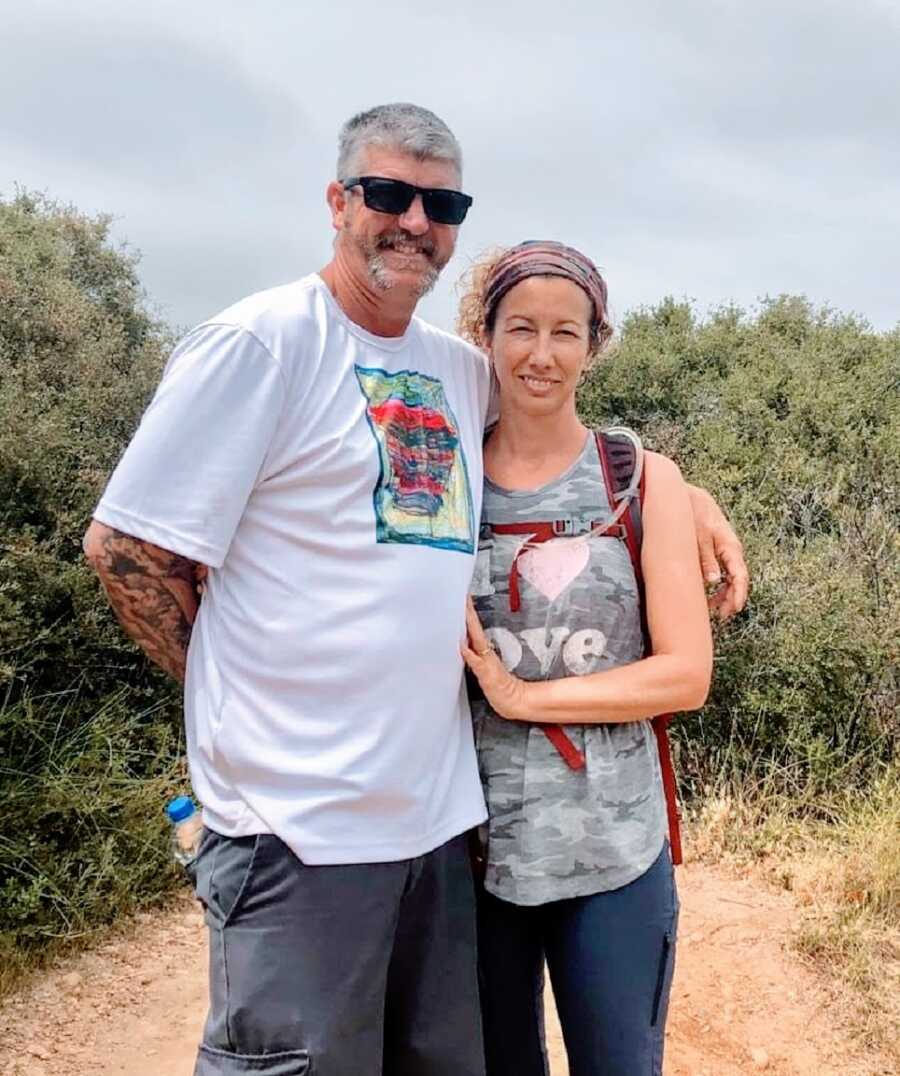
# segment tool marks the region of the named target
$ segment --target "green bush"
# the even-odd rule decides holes
[[[744,542],[754,581],[748,610],[718,633],[713,693],[702,713],[681,717],[674,728],[684,790],[699,790],[726,777],[772,779],[809,797],[868,777],[896,755],[900,738],[897,661],[900,645],[900,331],[878,334],[856,319],[817,309],[801,298],[785,297],[765,302],[754,316],[729,306],[699,321],[689,305],[668,300],[627,317],[619,346],[583,386],[581,411],[595,423],[622,421],[641,432],[647,445],[676,458],[688,479],[706,487],[725,505]]]
[[[107,476],[133,430],[157,380],[170,341],[168,331],[145,310],[132,255],[111,245],[106,218],[92,219],[40,197],[23,194],[0,205],[0,965],[7,973],[50,939],[78,934],[158,894],[173,878],[164,853],[161,809],[166,791],[177,780],[181,733],[177,693],[123,636],[81,552],[81,538]]]

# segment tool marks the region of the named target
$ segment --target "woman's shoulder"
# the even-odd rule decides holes
[[[684,484],[684,479],[678,464],[668,456],[652,451],[644,451],[644,469],[648,485],[664,486],[668,488],[681,488]]]
[[[678,487],[684,483],[680,469],[673,459],[662,454],[644,448],[640,435],[630,427],[615,426],[596,430],[595,435],[599,434],[607,444],[607,449],[610,443],[620,448],[620,452],[615,458],[608,448],[607,455],[613,470],[620,468],[619,475],[614,474],[618,486],[635,479],[634,470],[639,467],[640,471],[636,478],[645,477],[645,490],[648,483],[654,486]],[[628,473],[622,474],[623,467]]]

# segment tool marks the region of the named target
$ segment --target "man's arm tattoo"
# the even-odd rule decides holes
[[[89,554],[119,621],[125,630],[153,661],[180,682],[184,682],[187,650],[198,606],[197,589],[197,563],[154,545],[106,527]]]

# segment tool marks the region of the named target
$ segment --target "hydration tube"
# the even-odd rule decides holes
[[[631,442],[635,450],[635,465],[630,483],[620,494],[611,493],[617,503],[611,516],[607,520],[591,529],[586,537],[593,537],[604,532],[608,528],[614,525],[627,511],[632,500],[640,494],[640,485],[643,473],[644,457],[644,448],[641,440],[633,430],[623,426],[616,426],[604,430],[605,434],[627,438]]]
[[[555,540],[578,541],[586,542],[607,532],[616,525],[628,509],[633,499],[640,495],[640,485],[643,473],[644,449],[640,437],[627,427],[617,426],[606,429],[604,433],[626,438],[631,442],[635,451],[635,464],[629,485],[619,494],[609,490],[609,496],[614,499],[611,514],[603,521],[594,525],[590,530],[576,538],[568,538],[564,535],[547,540],[534,533],[523,538],[518,545],[513,556],[513,575],[518,558],[524,554],[553,544]],[[550,614],[551,602],[548,608],[548,618]]]
[[[614,426],[604,430],[605,434],[627,438],[633,445],[635,452],[635,464],[630,483],[620,494],[611,493],[615,500],[612,513],[607,519],[593,527],[582,538],[589,539],[602,534],[617,523],[628,509],[632,500],[640,494],[640,485],[643,473],[644,457],[644,448],[640,438],[632,429],[622,426]],[[517,553],[535,547],[527,536],[519,546]]]

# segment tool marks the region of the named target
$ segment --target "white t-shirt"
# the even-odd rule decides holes
[[[477,548],[482,486],[481,439],[489,385],[486,361],[476,349],[414,317],[402,338],[377,338],[349,320],[317,274],[248,298],[190,332],[174,351],[159,387],[94,514],[102,523],[212,567],[188,652],[185,704],[190,774],[208,826],[229,836],[275,832],[309,865],[389,861],[425,854],[486,817],[461,673],[465,602]]]

